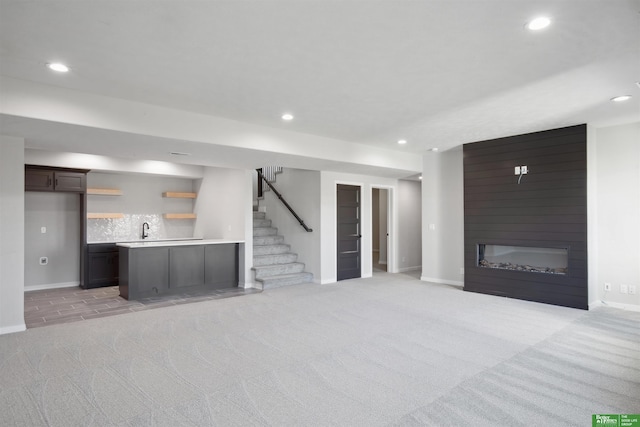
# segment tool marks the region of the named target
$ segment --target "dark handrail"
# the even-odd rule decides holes
[[[257,171],[260,181],[264,181],[281,201],[284,205],[291,213],[297,220],[302,227],[308,232],[312,232],[313,230],[307,226],[304,222],[291,207],[286,201],[283,197],[275,188],[272,183],[267,180],[260,169],[257,169]]]

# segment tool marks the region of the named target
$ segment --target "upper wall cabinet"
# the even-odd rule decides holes
[[[87,171],[81,170],[70,170],[32,166],[25,166],[25,191],[49,191],[72,192],[84,193],[86,190],[86,175]]]

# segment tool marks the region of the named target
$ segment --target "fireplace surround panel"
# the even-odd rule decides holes
[[[584,309],[588,309],[587,282],[586,152],[586,124],[570,127],[467,144],[463,145],[464,163],[465,275],[464,290],[503,296]],[[514,175],[514,166],[527,165],[529,173],[521,177]]]

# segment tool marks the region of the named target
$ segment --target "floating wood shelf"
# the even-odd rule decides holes
[[[166,213],[162,216],[166,219],[194,219],[196,218],[196,214],[194,213]]]
[[[119,219],[124,217],[125,216],[121,213],[88,213],[87,216],[88,219]]]
[[[197,193],[189,192],[165,192],[161,195],[166,198],[187,198],[194,199],[197,197]]]
[[[106,188],[87,188],[87,194],[92,195],[100,195],[115,196],[119,196],[123,194],[122,190],[118,189]]]

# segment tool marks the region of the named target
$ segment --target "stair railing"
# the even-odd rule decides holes
[[[299,216],[292,208],[283,197],[277,190],[270,181],[266,178],[261,169],[256,169],[259,179],[258,183],[259,187],[259,193],[260,191],[261,184],[263,180],[267,185],[269,187],[296,219],[303,228],[308,232],[312,232],[313,230],[307,226],[304,222]]]

